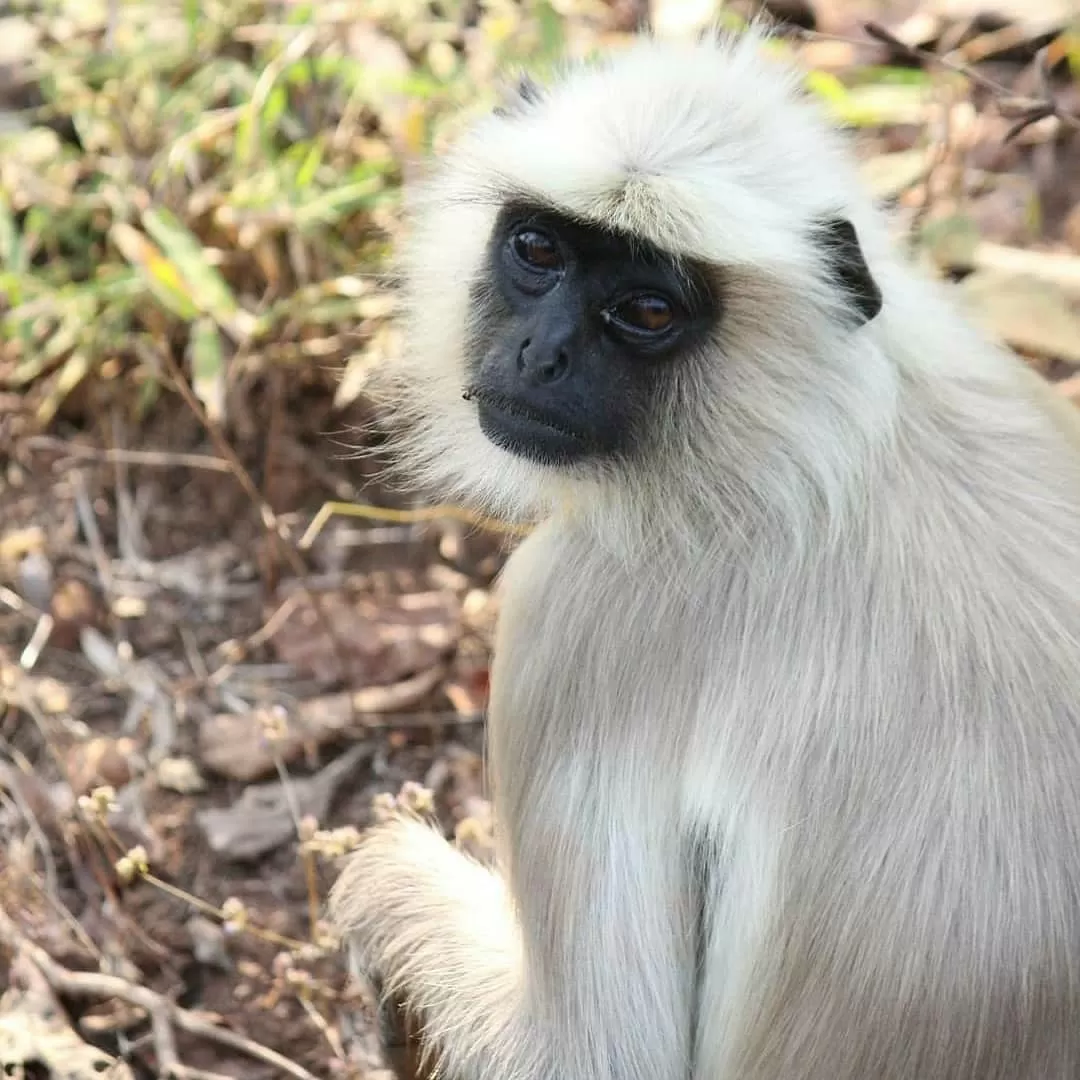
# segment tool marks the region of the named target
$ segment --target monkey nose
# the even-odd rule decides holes
[[[527,338],[522,344],[518,355],[517,366],[519,374],[527,381],[535,385],[549,385],[558,381],[565,376],[570,366],[569,352],[565,345],[555,342],[539,342],[532,338]]]

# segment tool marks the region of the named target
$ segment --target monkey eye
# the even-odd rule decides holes
[[[662,334],[673,326],[675,318],[675,310],[673,304],[666,298],[658,294],[636,294],[621,301],[602,312],[606,322],[617,330],[637,336],[654,336]]]
[[[535,271],[548,272],[559,270],[562,266],[562,259],[555,241],[547,234],[534,227],[529,226],[520,229],[511,236],[510,245],[515,257],[528,268]]]

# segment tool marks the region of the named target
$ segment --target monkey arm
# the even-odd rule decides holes
[[[527,1066],[530,1055],[537,1056],[538,1042],[523,1032],[520,981],[520,935],[503,880],[449,844],[429,826],[413,819],[396,819],[371,829],[339,878],[329,898],[332,916],[344,935],[355,967],[380,976],[386,995],[402,997],[422,1025],[426,1051],[436,1054],[448,1073],[461,1080],[542,1076]]]
[[[526,932],[524,936],[504,880],[451,846],[439,834],[419,821],[400,819],[371,829],[330,893],[331,914],[346,936],[355,965],[380,977],[387,995],[400,996],[419,1019],[426,1050],[436,1055],[445,1074],[460,1080],[682,1080],[689,1066],[691,964],[682,952],[694,949],[693,935],[669,916],[684,909],[670,894],[678,885],[664,867],[645,865],[639,848],[627,833],[612,838],[613,850],[598,852],[570,836],[559,844],[578,866],[582,888],[575,888],[543,858],[519,872]]]

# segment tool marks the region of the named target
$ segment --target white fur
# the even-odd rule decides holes
[[[409,352],[392,385],[405,424],[404,460],[424,480],[503,514],[547,519],[514,554],[505,574],[489,730],[501,876],[475,866],[415,821],[375,829],[335,886],[333,909],[358,955],[414,1006],[446,1071],[463,1080],[1074,1080],[1080,1060],[1080,445],[1074,420],[1017,361],[987,342],[958,315],[943,287],[923,279],[894,252],[841,140],[797,93],[794,78],[750,36],[691,45],[643,41],[594,67],[569,72],[538,105],[484,121],[460,142],[421,194],[407,252]],[[663,435],[649,463],[570,472],[533,466],[488,444],[461,393],[469,290],[500,204],[524,194],[712,264],[722,277],[724,309],[711,349],[691,362],[655,419]],[[809,232],[816,217],[850,218],[886,301],[874,322],[852,331]]]

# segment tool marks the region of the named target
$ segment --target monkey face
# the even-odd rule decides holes
[[[573,70],[543,89],[530,85],[511,105],[468,128],[411,196],[410,228],[399,252],[406,337],[402,358],[385,369],[401,472],[440,499],[458,499],[500,516],[529,519],[569,508],[598,521],[640,520],[642,535],[692,519],[708,531],[729,507],[784,502],[793,486],[810,482],[818,489],[808,506],[839,490],[829,470],[848,459],[829,450],[885,431],[897,379],[877,340],[892,248],[842,144],[778,65],[761,65],[753,37],[745,41],[666,43],[643,40],[628,50]]]
[[[553,211],[513,203],[502,210],[492,231],[487,260],[473,288],[474,325],[467,351],[465,397],[474,405],[479,428],[492,443],[512,454],[543,465],[562,467],[631,455],[648,443],[649,421],[677,365],[704,343],[720,312],[716,287],[702,267],[676,262],[651,245]]]

